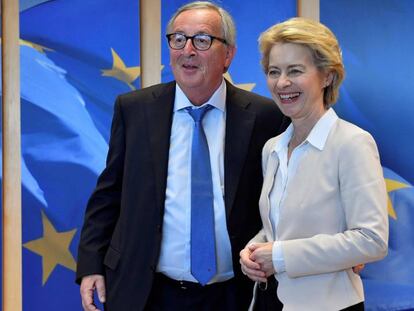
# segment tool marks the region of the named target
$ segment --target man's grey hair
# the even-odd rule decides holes
[[[226,41],[229,46],[236,46],[236,33],[235,24],[232,17],[226,10],[215,4],[211,2],[207,1],[195,1],[184,5],[177,10],[168,22],[166,30],[167,34],[172,33],[173,24],[178,16],[183,12],[186,11],[198,9],[208,9],[216,11],[220,15],[221,19],[222,27],[222,33],[223,37]]]

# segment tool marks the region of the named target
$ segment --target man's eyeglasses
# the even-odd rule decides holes
[[[217,40],[227,45],[227,41],[224,39],[216,37],[206,34],[197,34],[193,36],[187,36],[181,33],[166,34],[170,48],[176,50],[180,50],[184,48],[186,44],[188,39],[191,39],[192,44],[196,50],[204,51],[208,50],[211,46],[214,40]]]

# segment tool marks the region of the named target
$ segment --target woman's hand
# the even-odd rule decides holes
[[[248,246],[250,253],[249,259],[260,266],[260,271],[264,272],[266,278],[276,273],[273,263],[272,256],[273,242],[267,242],[265,243],[255,243]]]
[[[250,259],[252,253],[248,245],[247,247],[240,251],[240,257],[241,271],[252,280],[254,281],[261,282],[265,282],[267,281],[266,277],[266,273],[260,269],[260,264],[256,263]]]
[[[352,268],[354,273],[359,274],[360,274],[360,272],[364,269],[365,265],[364,264],[361,264],[357,265]]]

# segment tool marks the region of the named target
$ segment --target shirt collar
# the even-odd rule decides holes
[[[308,136],[306,140],[315,147],[322,151],[323,150],[328,136],[335,122],[337,121],[338,117],[334,110],[331,107],[318,121],[314,126]]]
[[[226,84],[223,78],[221,84],[206,103],[201,106],[210,105],[224,112],[225,112],[226,92]],[[190,101],[177,83],[176,82],[176,87],[174,107],[174,112],[184,109],[188,107],[195,107]]]
[[[293,134],[293,127],[292,122],[285,131],[280,135],[280,139],[275,145],[273,149],[273,152],[279,153],[283,150],[281,149],[287,148],[289,142]]]
[[[325,145],[328,135],[332,128],[338,117],[334,110],[330,107],[318,121],[314,126],[305,141],[309,143],[318,149],[322,151]],[[275,145],[272,152],[280,153],[282,149],[287,148],[290,140],[293,134],[293,124],[290,124],[288,128],[280,136],[280,138]]]

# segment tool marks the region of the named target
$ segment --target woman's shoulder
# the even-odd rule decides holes
[[[376,143],[373,137],[369,132],[358,126],[352,123],[342,119],[339,119],[333,133],[331,141],[336,145],[337,145],[339,153],[343,153],[345,154],[350,153],[357,154],[359,150],[363,150],[367,151],[366,147],[367,148],[374,151],[376,153],[378,152]]]
[[[334,133],[335,136],[338,136],[342,138],[341,140],[344,141],[352,141],[357,138],[359,137],[367,139],[373,139],[372,135],[367,131],[357,125],[343,119],[339,118]]]

